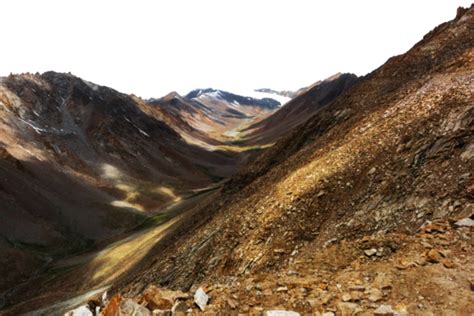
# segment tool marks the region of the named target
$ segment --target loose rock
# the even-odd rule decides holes
[[[470,227],[474,226],[474,220],[468,217],[463,219],[462,219],[455,222],[455,225],[461,227]]]
[[[195,293],[194,298],[194,302],[203,312],[209,300],[209,296],[205,293],[203,289],[200,286]]]
[[[442,258],[442,257],[439,251],[435,249],[430,249],[426,254],[426,258],[428,262],[435,263],[439,263]]]
[[[151,312],[145,307],[139,304],[138,304],[132,300],[129,299],[123,300],[120,305],[120,310],[121,314],[119,315],[128,316],[151,316]]]
[[[371,248],[373,249],[370,249],[364,250],[365,255],[369,257],[370,257],[376,254],[377,253],[377,249]]]

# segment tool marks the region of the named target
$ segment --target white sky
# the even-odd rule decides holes
[[[0,75],[23,72],[68,71],[87,80],[128,93],[134,93],[143,97],[159,97],[173,90],[184,93],[195,88],[215,87],[237,92],[265,87],[276,89],[297,89],[338,72],[353,72],[361,76],[379,66],[392,56],[405,52],[437,25],[454,17],[458,6],[470,6],[471,0],[393,0],[302,1],[212,0],[127,1],[69,0],[0,0]]]

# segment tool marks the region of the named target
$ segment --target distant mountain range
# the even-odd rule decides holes
[[[276,100],[269,98],[256,99],[256,98],[237,95],[229,92],[209,88],[207,89],[200,89],[194,90],[187,94],[186,97],[188,99],[198,99],[203,95],[215,98],[224,100],[229,103],[232,103],[245,106],[255,106],[263,108],[270,110],[274,110],[278,108],[281,104]]]

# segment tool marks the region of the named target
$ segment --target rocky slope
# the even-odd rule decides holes
[[[117,310],[140,309],[145,315],[155,308],[155,314],[164,313],[174,305],[174,310],[226,314],[248,313],[257,314],[276,309],[328,315],[378,314],[473,315],[473,254],[474,144],[474,7],[459,10],[455,19],[437,27],[405,54],[391,58],[381,67],[359,81],[349,90],[263,154],[229,182],[216,200],[197,209],[175,228],[176,236],[156,245],[154,260],[147,260],[130,270],[130,277],[115,287],[122,294],[114,297],[103,312],[112,316]],[[177,292],[167,292],[152,285],[190,292],[194,297]]]
[[[211,151],[189,144],[173,129],[167,125],[149,105],[137,98],[125,95],[111,89],[95,85],[68,74],[50,72],[40,75],[12,75],[0,80],[0,201],[2,216],[0,227],[0,273],[9,276],[1,279],[0,293],[30,276],[44,264],[55,258],[87,248],[96,242],[130,229],[156,210],[194,193],[195,189],[206,187],[232,174],[236,166],[236,157],[223,152]]]
[[[353,74],[337,74],[322,81],[317,82],[311,86],[298,93],[292,100],[285,104],[282,108],[266,118],[251,125],[245,130],[248,143],[273,143],[281,137],[286,135],[289,131],[305,123],[309,118],[317,113],[325,106],[329,107],[332,101],[349,89],[357,82],[357,76]]]

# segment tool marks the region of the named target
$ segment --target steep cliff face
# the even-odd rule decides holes
[[[419,313],[423,312],[472,313],[472,265],[467,265],[473,254],[472,229],[453,222],[463,217],[468,224],[473,213],[474,49],[474,8],[459,11],[456,19],[438,26],[405,54],[391,58],[386,64],[360,80],[350,89],[256,159],[228,183],[217,201],[203,207],[181,224],[180,232],[187,231],[173,242],[157,247],[160,252],[154,263],[143,263],[141,270],[123,283],[122,293],[133,297],[151,283],[187,290],[202,286],[210,292],[212,302],[206,311],[259,313],[275,306],[307,313],[329,311],[373,311],[383,303],[390,304],[400,312]],[[302,102],[311,101],[302,94]]]

